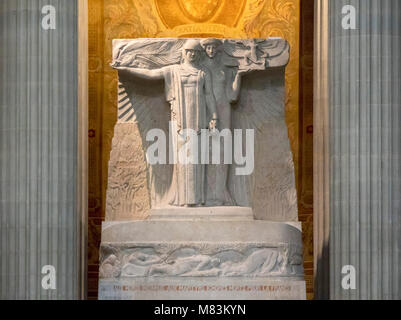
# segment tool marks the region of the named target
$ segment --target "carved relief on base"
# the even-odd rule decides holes
[[[176,276],[183,277],[243,277],[303,277],[302,252],[302,246],[294,244],[269,245],[265,243],[220,243],[195,242],[191,243],[147,243],[123,244],[119,245],[103,243],[101,248],[100,277],[104,279],[124,277],[172,277]]]

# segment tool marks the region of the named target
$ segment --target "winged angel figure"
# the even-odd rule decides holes
[[[265,134],[274,134],[278,124],[285,127],[284,114],[284,74],[282,70],[288,62],[289,54],[288,43],[283,39],[223,40],[206,38],[208,39],[153,39],[115,40],[112,67],[119,71],[119,101],[118,122],[123,123],[137,123],[145,148],[151,146],[146,137],[148,131],[157,128],[169,133],[169,141],[167,153],[175,158],[178,145],[188,142],[189,136],[182,137],[185,129],[192,129],[197,133],[208,129],[212,136],[227,129],[230,133],[235,129],[252,129],[256,131],[254,157],[256,164],[266,162],[265,148],[258,147],[267,139],[274,139]],[[182,164],[175,162],[168,164],[159,162],[150,165],[149,187],[151,191],[152,207],[177,206],[252,206],[255,191],[255,173],[247,175],[237,175],[235,170],[245,163],[204,164],[202,153],[200,149],[198,162]],[[227,150],[220,148],[222,161]],[[289,143],[286,131],[282,141]],[[272,123],[270,131],[265,128],[267,123]],[[246,143],[246,138],[244,134],[241,139]],[[244,142],[240,148],[247,149]]]

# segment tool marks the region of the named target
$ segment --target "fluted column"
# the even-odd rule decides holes
[[[313,157],[314,164],[313,168],[314,172],[314,240],[314,297],[317,299],[329,299],[329,252],[330,214],[329,210],[330,206],[329,190],[330,180],[329,135],[329,37],[329,4],[327,0],[315,0],[314,47],[314,159]]]
[[[1,230],[0,253],[0,268],[1,272],[0,299],[72,299],[81,297],[82,264],[81,255],[81,232],[82,218],[78,203],[84,209],[81,186],[77,183],[83,163],[78,166],[78,142],[77,45],[77,0],[0,0],[0,203]],[[56,8],[56,29],[42,29],[42,8],[47,4]],[[46,265],[54,266],[56,271],[56,289],[45,290],[42,286],[42,268]]]
[[[329,31],[329,87],[330,193],[330,231],[329,238],[330,299],[401,299],[400,276],[400,210],[401,187],[400,170],[401,136],[400,132],[401,120],[400,80],[401,72],[401,4],[399,0],[329,0]],[[342,25],[342,9],[346,4],[356,7],[356,30],[344,29]],[[343,276],[342,268],[347,265],[354,266],[356,271],[356,290],[345,290],[341,284]]]

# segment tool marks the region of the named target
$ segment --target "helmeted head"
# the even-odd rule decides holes
[[[200,43],[202,47],[205,51],[206,55],[210,58],[214,58],[219,51],[221,50],[222,44],[223,44],[221,40],[213,38],[208,38],[206,39],[202,39]]]
[[[183,51],[183,56],[184,60],[191,62],[195,62],[198,59],[199,55],[200,52],[202,48],[200,45],[200,44],[199,40],[191,39],[185,42],[182,49]]]

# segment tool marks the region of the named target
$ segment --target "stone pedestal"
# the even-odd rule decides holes
[[[283,221],[297,221],[297,203],[294,168],[285,118],[285,70],[289,57],[289,43],[282,39],[114,39],[112,67],[118,70],[118,118],[110,156],[106,208],[106,220],[102,232],[99,299],[305,299],[305,283],[303,277],[302,243],[300,225]],[[213,147],[213,140],[224,149],[224,163],[210,159],[217,155],[222,161],[221,152]],[[242,151],[247,150],[249,168],[237,157]],[[141,219],[149,215],[148,220],[119,222],[130,217]],[[201,158],[185,149],[190,144],[192,150],[200,150]],[[148,138],[154,135],[160,143],[156,145]],[[193,133],[192,138],[185,138],[184,130]],[[194,161],[185,161],[184,157],[191,157]],[[235,203],[238,207],[222,206]],[[208,127],[215,133],[202,130]],[[225,129],[218,133],[214,128]],[[228,159],[234,153],[234,161]]]
[[[177,209],[174,215],[178,220],[167,218],[158,210],[151,212],[150,219],[143,221],[117,222],[103,222],[101,251],[99,295],[99,299],[205,299],[258,299],[262,300],[285,299],[305,299],[305,284],[303,276],[302,241],[300,223],[282,223],[263,221],[256,221],[249,219],[250,208],[221,208]],[[189,211],[194,213],[191,221]],[[235,217],[230,221],[230,215]],[[223,215],[229,217],[224,220]],[[234,214],[229,214],[230,209]]]

